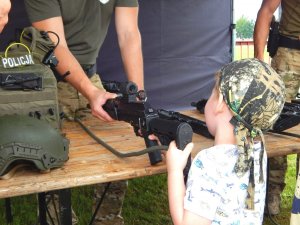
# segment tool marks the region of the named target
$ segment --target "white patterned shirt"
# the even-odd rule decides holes
[[[263,170],[264,182],[259,184],[259,155],[262,150],[260,142],[254,145],[254,175],[255,185],[254,210],[249,210],[245,209],[245,201],[247,194],[247,187],[249,180],[249,171],[243,176],[239,178],[233,171],[234,166],[237,161],[238,155],[237,145],[217,145],[199,152],[193,161],[190,170],[188,178],[186,194],[184,200],[184,208],[189,211],[212,221],[212,225],[258,225],[262,224],[263,220],[266,186],[266,167],[267,157],[265,151],[263,157]]]

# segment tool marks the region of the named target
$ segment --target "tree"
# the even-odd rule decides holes
[[[237,38],[245,39],[253,37],[254,25],[255,24],[253,20],[249,20],[243,16],[241,18],[237,20],[236,27],[236,34]]]

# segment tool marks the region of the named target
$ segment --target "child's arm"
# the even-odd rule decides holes
[[[169,203],[170,211],[174,225],[195,225],[199,224],[203,225],[207,225],[211,224],[211,221],[203,217],[197,215],[184,209],[183,202],[184,204],[185,188],[183,173],[183,170],[186,164],[188,158],[193,148],[193,143],[189,143],[183,151],[176,148],[175,142],[174,141],[170,143],[168,151],[166,155],[167,162],[168,178],[168,191]]]

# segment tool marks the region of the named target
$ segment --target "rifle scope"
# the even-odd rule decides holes
[[[125,95],[127,95],[136,94],[138,89],[136,84],[130,81],[126,82],[107,81],[106,81],[102,81],[103,86],[108,92],[117,93],[121,93]]]

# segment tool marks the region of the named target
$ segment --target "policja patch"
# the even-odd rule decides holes
[[[1,61],[2,61],[2,64],[3,68],[13,68],[21,66],[29,65],[33,65],[34,63],[32,56],[29,54],[25,54],[27,55],[24,55],[16,57],[3,57]]]
[[[4,57],[0,57],[2,58],[1,60],[3,68],[14,68],[27,65],[33,65],[34,63],[30,49],[24,44],[15,42],[15,43],[10,44],[7,48],[4,54]],[[19,52],[18,54],[13,56],[14,57],[8,57],[8,53],[9,53],[12,47],[14,47],[16,51],[17,50],[18,50],[20,46],[25,48],[28,51],[17,51]]]

